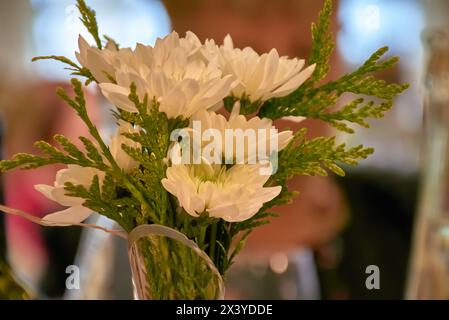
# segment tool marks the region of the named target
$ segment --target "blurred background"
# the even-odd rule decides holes
[[[385,80],[411,84],[410,89],[396,100],[394,109],[382,120],[371,121],[372,129],[358,129],[356,135],[339,134],[321,123],[308,120],[300,125],[309,127],[310,136],[338,134],[338,141],[375,147],[376,153],[357,168],[348,168],[346,178],[329,178],[310,177],[296,179],[290,186],[301,193],[292,205],[278,210],[283,215],[254,233],[227,278],[227,297],[242,299],[396,299],[425,297],[449,298],[449,224],[443,221],[439,229],[446,244],[432,264],[440,273],[423,290],[419,284],[426,257],[417,253],[419,240],[413,241],[413,230],[427,230],[425,218],[432,209],[436,216],[447,213],[438,205],[445,197],[444,186],[445,154],[431,149],[435,140],[446,142],[444,116],[434,118],[442,124],[436,137],[425,128],[432,127],[432,99],[424,99],[430,91],[428,60],[448,60],[448,33],[425,31],[445,27],[449,20],[449,2],[442,0],[334,0],[335,10],[332,26],[337,46],[332,59],[332,69],[327,81],[337,78],[361,65],[377,48],[388,45],[391,55],[399,55],[401,60],[397,67],[381,75]],[[31,62],[31,57],[53,54],[75,58],[78,33],[90,39],[79,20],[74,0],[18,0],[0,2],[0,108],[2,158],[9,158],[13,153],[33,151],[32,142],[39,139],[49,140],[58,131],[74,138],[86,132],[74,114],[59,101],[55,94],[56,86],[68,86],[68,72],[56,62]],[[219,44],[228,32],[238,47],[250,46],[261,53],[276,47],[280,54],[308,59],[311,43],[310,28],[324,1],[298,0],[188,0],[91,0],[87,3],[97,11],[101,32],[110,36],[123,46],[134,46],[136,42],[149,44],[175,30],[182,35],[190,29],[202,39],[214,38]],[[77,228],[45,229],[14,217],[0,215],[0,298],[24,297],[15,283],[25,287],[32,299],[132,299],[132,290],[125,243],[96,231],[84,231]],[[34,190],[35,183],[52,183],[57,166],[30,172],[15,172],[2,175],[2,203],[42,217],[56,208]],[[106,136],[111,119],[95,85],[87,90],[91,114]],[[80,266],[81,285],[79,290],[66,290],[67,268],[70,264]],[[366,286],[366,268],[372,264],[380,269],[380,289],[369,290]],[[94,222],[108,226],[112,222],[94,216]],[[431,284],[442,282],[447,285],[436,289]],[[448,63],[433,68],[442,71]],[[428,194],[439,194],[440,198],[429,198]],[[448,77],[446,73],[432,82]],[[429,209],[425,201],[435,205]],[[437,165],[439,169],[426,170]]]

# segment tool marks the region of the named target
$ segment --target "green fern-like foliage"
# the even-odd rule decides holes
[[[388,50],[388,46],[381,48],[369,57],[364,64],[354,71],[341,77],[335,81],[319,84],[327,75],[330,69],[329,61],[334,48],[334,42],[330,27],[330,23],[332,12],[332,0],[327,0],[324,7],[319,16],[319,24],[312,24],[312,52],[308,63],[317,65],[314,73],[308,81],[294,92],[288,96],[267,101],[260,109],[259,116],[277,119],[288,116],[299,116],[321,120],[326,122],[339,130],[349,133],[354,133],[354,129],[349,124],[357,124],[364,127],[370,127],[366,119],[373,118],[381,118],[393,105],[393,99],[409,87],[408,84],[387,83],[375,77],[376,73],[393,67],[399,61],[399,57],[392,57],[382,61],[381,60]],[[344,94],[362,95],[335,111],[336,106]]]
[[[77,7],[81,15],[80,21],[81,20],[83,24],[95,40],[96,44],[99,49],[102,49],[102,44],[101,39],[99,35],[99,30],[97,21],[96,16],[96,12],[89,7],[87,5],[84,0],[77,0]]]
[[[96,12],[86,4],[85,0],[77,0],[77,7],[81,16],[80,19],[83,24],[96,43],[96,45],[100,50],[104,47],[99,33],[99,29],[96,16]],[[88,85],[92,82],[97,82],[93,75],[91,74],[90,70],[86,68],[79,65],[67,57],[61,56],[49,55],[51,56],[42,56],[36,57],[32,59],[33,62],[41,60],[52,60],[60,62],[66,65],[65,69],[71,71],[71,76],[77,76],[86,78],[85,84]],[[103,38],[108,42],[106,43],[111,43],[117,48],[119,47],[117,43],[110,37],[104,34]]]
[[[139,144],[138,148],[122,145],[123,150],[141,165],[127,174],[118,166],[96,127],[88,116],[82,83],[76,79],[71,80],[75,95],[72,100],[62,88],[56,92],[82,120],[93,138],[79,137],[84,149],[78,148],[75,143],[62,135],[55,135],[56,146],[44,141],[38,141],[35,145],[41,155],[20,153],[7,160],[0,161],[0,171],[5,172],[16,168],[31,169],[53,164],[77,165],[97,169],[101,173],[94,178],[90,186],[81,186],[70,183],[65,184],[67,195],[84,199],[84,206],[114,220],[128,232],[140,224],[162,224],[178,230],[197,243],[199,247],[208,253],[220,272],[224,274],[244,245],[245,241],[254,229],[267,223],[276,215],[272,211],[276,206],[288,204],[297,193],[287,189],[287,180],[300,175],[326,175],[330,172],[344,176],[343,165],[355,165],[373,153],[373,149],[360,146],[348,148],[343,144],[336,144],[334,137],[322,137],[308,140],[305,129],[298,131],[286,149],[279,153],[277,171],[270,179],[266,185],[282,185],[282,192],[277,198],[265,204],[257,214],[247,221],[236,223],[229,223],[222,220],[209,218],[206,214],[198,218],[192,217],[177,206],[177,200],[166,192],[161,183],[166,171],[166,157],[169,146],[169,136],[173,129],[187,127],[188,120],[180,118],[173,120],[160,111],[158,102],[152,97],[138,98],[136,85],[131,85],[129,98],[136,107],[137,113],[130,113],[119,109],[114,113],[117,119],[141,128],[135,133],[124,133],[123,135]],[[379,48],[362,66],[332,82],[323,82],[330,69],[329,61],[334,48],[333,36],[330,31],[332,0],[327,0],[319,16],[319,23],[312,26],[313,45],[309,63],[317,65],[315,71],[308,81],[288,96],[269,100],[261,105],[242,101],[242,113],[253,113],[258,111],[258,116],[274,119],[290,116],[300,116],[321,120],[345,132],[354,133],[353,124],[368,127],[368,118],[381,118],[392,106],[394,98],[409,86],[387,82],[376,78],[376,73],[393,67],[398,61],[397,57],[381,60],[388,48]],[[94,39],[99,49],[103,47],[94,11],[87,6],[84,0],[77,0],[83,23]],[[33,59],[52,59],[64,63],[73,75],[86,78],[85,85],[96,81],[89,70],[64,57],[58,56],[46,56]],[[359,96],[345,106],[335,109],[336,105],[345,93]],[[235,97],[227,97],[224,102],[226,109],[232,108]],[[108,41],[114,41],[108,37],[103,37]]]

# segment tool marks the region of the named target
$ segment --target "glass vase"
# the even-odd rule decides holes
[[[415,222],[415,230],[411,264],[407,294],[407,299],[449,299],[449,160],[449,29],[427,30],[424,37],[426,55],[428,60],[425,74],[424,99],[424,135],[422,177],[422,181],[419,208]]]
[[[196,243],[190,240],[183,234],[169,227],[158,225],[141,225],[133,230],[129,235],[128,240],[129,256],[136,299],[141,300],[215,300],[224,299],[224,286],[222,277],[206,253],[199,248]]]

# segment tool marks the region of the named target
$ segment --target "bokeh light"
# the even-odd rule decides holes
[[[162,3],[158,0],[92,0],[87,3],[98,11],[97,18],[101,28],[100,33],[108,35],[119,43],[121,47],[134,47],[136,43],[153,44],[158,37],[162,37],[169,33],[171,29],[170,18]],[[30,0],[35,13],[33,24],[33,33],[34,47],[33,56],[53,54],[65,56],[74,59],[74,53],[77,49],[77,40],[79,33],[93,44],[92,39],[81,23],[78,12],[73,0]],[[68,72],[64,72],[59,64],[50,61],[37,63],[35,67],[43,77],[55,79],[65,79]]]
[[[389,44],[391,53],[401,55],[401,57],[406,59],[412,55],[420,54],[421,43],[420,38],[420,33],[424,27],[425,21],[420,2],[413,0],[341,0],[338,18],[341,24],[341,31],[338,35],[339,48],[342,55],[349,64],[358,64],[363,63],[370,54],[387,43]]]

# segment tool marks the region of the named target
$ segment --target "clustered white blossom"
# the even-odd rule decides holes
[[[92,47],[80,36],[77,58],[83,67],[87,68],[98,83],[103,95],[116,107],[129,112],[137,112],[135,105],[128,99],[131,84],[135,83],[138,95],[142,98],[146,95],[157,100],[160,105],[159,110],[171,118],[180,118],[201,121],[203,128],[268,130],[274,127],[271,120],[254,117],[249,119],[239,114],[240,108],[239,101],[235,104],[231,115],[227,118],[215,112],[223,107],[223,99],[230,96],[237,100],[243,98],[259,104],[270,99],[289,95],[306,81],[314,71],[314,64],[304,69],[305,61],[296,58],[280,57],[275,49],[260,55],[251,48],[236,49],[229,34],[224,40],[224,44],[219,46],[212,40],[206,40],[204,44],[190,31],[182,38],[174,32],[164,38],[157,40],[154,46],[138,44],[135,49],[127,48],[120,49],[110,42],[103,50]],[[260,175],[261,164],[236,164],[231,167],[205,161],[200,164],[170,164],[165,177],[161,182],[165,189],[177,199],[180,207],[194,217],[204,214],[231,222],[243,221],[255,215],[265,203],[278,196],[281,191],[281,186],[264,187],[270,175]],[[96,169],[69,166],[57,173],[54,186],[37,185],[36,190],[69,209],[48,215],[45,219],[63,224],[79,223],[90,215],[91,211],[83,206],[83,199],[67,196],[63,186],[66,181],[88,187],[96,174],[102,182],[105,174]],[[112,139],[109,148],[117,164],[127,173],[140,165],[122,150],[122,144],[138,147],[136,143],[121,134],[139,130],[121,121],[116,134]],[[256,150],[273,139],[277,139],[278,151],[286,147],[292,137],[291,130],[269,135],[256,142]],[[255,156],[250,154],[245,154],[246,161]]]

